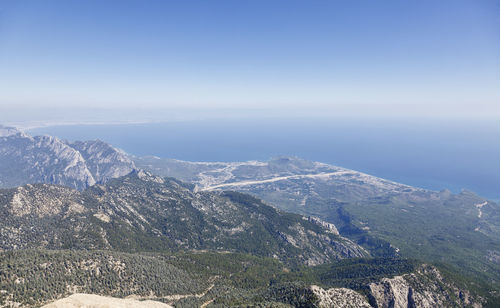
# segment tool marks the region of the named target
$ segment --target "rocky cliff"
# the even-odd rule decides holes
[[[378,282],[369,284],[370,293],[370,297],[374,306],[380,308],[384,307],[405,308],[411,307],[416,308],[453,307],[482,307],[482,299],[471,295],[469,291],[463,289],[457,286],[454,282],[444,278],[438,269],[432,266],[427,265],[423,265],[412,273],[391,278],[385,278]]]
[[[64,185],[78,189],[84,189],[97,183],[104,183],[110,179],[128,174],[135,169],[134,163],[122,152],[101,141],[74,142],[70,143],[51,136],[37,136],[33,137],[14,128],[0,126],[0,187],[6,188],[19,186],[25,184],[44,183]]]

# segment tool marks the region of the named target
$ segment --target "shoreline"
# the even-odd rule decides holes
[[[111,125],[130,125],[145,124],[162,123],[173,122],[177,120],[145,120],[143,121],[82,121],[74,122],[70,121],[66,122],[36,122],[38,121],[24,123],[22,122],[7,122],[3,124],[4,126],[13,127],[25,132],[30,131],[35,129],[51,127],[68,126],[88,126]]]

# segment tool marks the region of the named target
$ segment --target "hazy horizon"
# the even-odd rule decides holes
[[[338,162],[378,175],[417,184],[433,180],[421,176],[418,169],[454,174],[454,170],[468,169],[458,178],[474,177],[478,187],[484,185],[490,191],[500,180],[493,175],[499,150],[493,146],[500,133],[500,3],[493,1],[472,1],[458,0],[405,2],[275,1],[200,1],[178,2],[156,1],[18,1],[0,0],[0,123],[25,129],[44,128],[49,132],[53,129],[91,129],[96,125],[151,123],[149,127],[183,127],[187,140],[168,139],[168,132],[143,131],[146,137],[128,132],[131,144],[155,136],[171,147],[179,147],[172,157],[183,159],[261,159],[273,151],[264,148],[256,152],[253,158],[237,151],[236,146],[250,150],[274,132],[238,126],[243,123],[265,122],[269,130],[278,129],[286,140],[289,130],[300,134],[301,125],[308,126],[302,138],[288,140],[282,145],[277,141],[267,143],[266,147],[282,149],[284,155],[304,154],[305,158],[336,162],[334,145],[322,147],[318,134],[331,143],[349,147]],[[228,131],[228,157],[211,148],[211,125],[220,125]],[[155,142],[151,140],[142,147],[132,146],[128,150],[153,155]],[[189,148],[205,143],[205,148],[195,150],[204,156],[190,156]],[[389,150],[380,152],[378,158],[370,158],[378,149],[378,139]],[[406,148],[393,158],[391,151],[393,144]],[[418,160],[418,168],[404,169],[404,163]],[[234,131],[239,131],[243,141],[253,140],[255,144],[242,145]],[[357,160],[349,160],[361,147],[365,153]],[[411,137],[409,142],[396,133],[405,131]],[[120,139],[110,136],[113,145],[122,146]],[[310,139],[316,140],[307,151],[302,149]],[[378,170],[377,163],[397,172]],[[424,147],[429,150],[420,157],[413,157],[414,153],[421,153]],[[452,176],[443,182],[445,187],[454,180]],[[284,122],[288,130],[275,128]],[[334,129],[346,130],[345,137]],[[101,138],[96,132],[91,138]]]
[[[12,114],[55,113],[69,121],[77,121],[72,114],[85,109],[109,110],[110,114],[130,111],[127,120],[135,120],[132,115],[140,113],[157,117],[158,110],[164,110],[163,119],[167,119],[171,109],[186,113],[208,114],[219,111],[244,115],[248,111],[296,116],[311,115],[457,117],[500,118],[500,32],[499,3],[494,1],[420,1],[411,3],[396,1],[377,3],[351,1],[347,2],[255,1],[196,1],[192,2],[138,1],[121,1],[117,3],[102,1],[7,1],[0,1],[0,112],[7,117]]]
[[[141,156],[153,156],[191,161],[221,161],[232,162],[254,160],[267,160],[275,156],[294,156],[305,159],[327,163],[367,173],[405,184],[435,190],[449,189],[457,194],[462,189],[467,189],[496,200],[500,198],[497,187],[500,183],[500,166],[497,162],[500,151],[500,144],[491,141],[500,135],[500,123],[491,121],[475,122],[435,120],[398,119],[376,120],[343,117],[335,120],[324,118],[309,119],[269,118],[256,118],[192,120],[120,125],[80,125],[52,126],[33,129],[27,132],[34,134],[48,134],[72,141],[101,139],[131,154]]]
[[[0,307],[117,307],[123,304],[166,307],[499,307],[500,289],[500,0],[327,0],[0,0]]]

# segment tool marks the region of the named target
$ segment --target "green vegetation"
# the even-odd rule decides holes
[[[369,234],[388,242],[399,248],[402,256],[418,259],[425,262],[438,263],[454,269],[470,280],[475,280],[477,285],[484,287],[483,293],[500,292],[500,264],[490,261],[487,257],[489,251],[500,251],[500,242],[475,229],[480,225],[476,210],[472,211],[459,197],[440,203],[421,203],[413,205],[401,200],[394,198],[385,201],[379,200],[375,203],[361,203],[346,205],[342,209],[351,217],[355,217],[354,222],[358,228],[363,226],[360,222],[370,226]]]
[[[392,259],[357,259],[316,267],[302,267],[288,268],[275,259],[259,257],[243,254],[204,252],[190,252],[170,254],[133,254],[105,251],[71,251],[25,250],[2,252],[0,258],[0,306],[8,301],[18,302],[24,305],[39,305],[75,292],[90,293],[119,297],[124,297],[132,294],[170,303],[178,307],[186,307],[213,300],[212,306],[218,307],[253,304],[280,307],[287,305],[308,307],[317,300],[308,287],[313,283],[325,287],[349,287],[361,290],[369,283],[381,278],[404,274],[413,270],[416,264],[412,261]],[[170,298],[169,295],[184,295],[179,298]]]
[[[315,209],[317,215],[336,224],[341,233],[351,240],[338,235],[334,227],[323,222],[299,215],[282,212],[249,195],[237,192],[194,192],[193,187],[172,179],[163,179],[144,172],[137,172],[102,185],[94,186],[83,192],[52,185],[29,185],[21,189],[0,190],[0,248],[9,250],[0,254],[0,303],[20,302],[25,305],[39,305],[75,292],[83,292],[122,297],[132,295],[166,302],[183,308],[208,303],[214,307],[257,305],[281,307],[289,306],[312,307],[320,300],[310,287],[313,283],[325,287],[347,287],[368,297],[372,291],[368,286],[388,277],[417,272],[423,262],[439,265],[447,279],[436,290],[453,303],[461,300],[455,293],[470,290],[493,303],[498,301],[498,279],[500,275],[496,221],[499,215],[495,207],[485,206],[478,218],[477,197],[465,194],[450,197],[418,192],[423,196],[397,194],[370,198],[353,202],[331,201],[319,204],[312,198],[304,209]],[[425,282],[415,281],[417,287],[433,286],[434,281],[420,272]],[[374,258],[363,259],[369,255],[359,245],[368,249]]]
[[[146,296],[153,292],[159,296],[174,294],[196,293],[207,287],[207,283],[195,276],[179,269],[161,260],[151,256],[98,251],[56,251],[22,250],[1,253],[0,262],[0,289],[8,292],[0,296],[2,303],[7,299],[29,305],[39,304],[71,293],[78,292],[109,295],[118,297],[122,297],[132,294],[142,295]]]
[[[415,271],[417,267],[420,263],[414,260],[410,260],[393,258],[374,258],[372,259],[357,259],[343,260],[336,263],[320,265],[311,269],[314,275],[318,277],[322,284],[331,287],[345,287],[357,290],[363,289],[368,284],[379,280],[385,277],[391,277],[405,273],[409,273]]]
[[[171,252],[190,249],[238,252],[267,257],[274,257],[290,265],[319,264],[349,257],[362,257],[368,255],[360,247],[300,215],[281,212],[248,195],[233,192],[223,193],[204,192],[196,193],[183,183],[172,179],[162,179],[146,173],[135,173],[112,181],[103,186],[94,186],[83,192],[52,185],[29,185],[18,191],[14,189],[0,191],[0,223],[0,249],[108,249],[131,253],[138,252]],[[11,200],[15,199],[29,201],[13,208]]]

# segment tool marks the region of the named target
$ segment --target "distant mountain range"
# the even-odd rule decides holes
[[[52,136],[40,136],[32,137],[14,128],[0,126],[0,188],[14,187],[30,183],[44,183],[57,184],[80,189],[84,189],[97,183],[106,183],[109,179],[126,175],[136,168],[127,154],[101,141],[91,141],[71,143]]]
[[[348,169],[291,157],[279,157],[266,162],[212,163],[183,161],[154,157],[133,157],[101,141],[70,142],[49,136],[32,137],[14,128],[0,127],[0,188],[0,236],[0,249],[4,262],[0,264],[0,299],[0,307],[13,303],[42,303],[78,292],[117,296],[141,294],[142,299],[156,299],[177,306],[211,305],[217,307],[259,304],[280,307],[284,305],[311,307],[348,307],[348,302],[356,302],[358,307],[478,307],[487,302],[494,305],[500,301],[500,205],[467,191],[455,195],[448,191],[434,192],[386,180]],[[144,278],[145,272],[139,273],[129,268],[130,288],[117,293],[112,286],[116,272],[106,265],[110,258],[126,259],[142,268],[147,262],[142,258],[180,268],[174,272],[198,287],[190,289],[189,304],[165,291],[160,272],[150,281]],[[58,256],[76,262],[53,281],[55,292],[38,288],[36,283],[20,288],[15,285],[27,283],[12,269],[24,267],[27,276],[41,271],[39,267]],[[99,271],[112,276],[89,274],[94,267],[79,268],[87,257],[87,251],[96,251]],[[227,275],[218,285],[218,292],[192,293],[208,287],[201,280]],[[215,260],[234,254],[244,254],[229,268]],[[191,272],[194,268],[211,273],[202,279]],[[182,283],[176,281],[172,288],[182,290]],[[155,294],[144,298],[147,291]],[[314,289],[311,284],[323,286]]]

